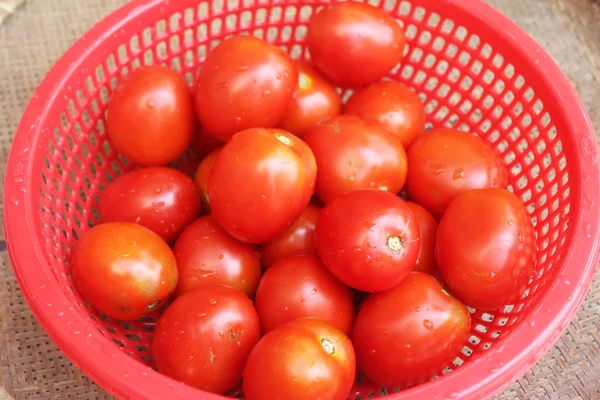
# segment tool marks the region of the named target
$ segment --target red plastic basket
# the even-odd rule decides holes
[[[578,309],[592,281],[597,262],[600,213],[599,150],[593,128],[577,96],[561,71],[532,39],[509,20],[479,0],[369,1],[403,21],[409,46],[403,61],[389,76],[415,87],[426,107],[429,126],[454,126],[477,133],[495,147],[509,169],[511,189],[524,200],[537,229],[538,272],[522,299],[493,313],[474,312],[472,336],[458,359],[431,381],[399,393],[360,384],[350,398],[389,396],[394,399],[480,399],[497,392],[529,368],[555,343]],[[22,291],[45,330],[71,360],[93,379],[118,397],[136,399],[221,399],[176,382],[154,371],[149,346],[156,316],[138,322],[118,323],[87,309],[71,283],[68,260],[79,233],[99,221],[96,207],[99,191],[116,176],[131,167],[112,150],[106,139],[105,109],[112,90],[123,73],[142,64],[163,63],[181,71],[189,81],[211,47],[226,36],[243,32],[262,37],[287,49],[295,57],[308,57],[303,44],[307,23],[314,10],[329,1],[263,0],[230,0],[210,2],[191,0],[136,0],[124,6],[86,33],[56,64],[34,94],[16,134],[7,169],[5,189],[5,222],[10,254]],[[193,167],[193,157],[187,156],[181,164]]]

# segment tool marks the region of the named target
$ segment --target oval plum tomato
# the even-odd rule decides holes
[[[381,10],[365,3],[345,2],[326,6],[312,18],[307,31],[306,41],[312,59],[315,64],[324,74],[335,82],[345,86],[357,86],[366,85],[377,81],[392,69],[398,63],[402,57],[405,45],[405,37],[402,29],[395,19]]]
[[[466,307],[458,300],[446,292],[435,278],[425,273],[413,272],[397,286],[387,292],[372,294],[365,301],[357,316],[352,337],[358,364],[368,378],[375,383],[382,386],[403,388],[430,378],[451,364],[455,358],[459,356],[470,335],[471,317]]]
[[[396,194],[401,190],[405,182],[407,171],[407,160],[405,151],[399,139],[379,126],[369,124],[354,116],[339,116],[325,122],[307,132],[304,139],[313,152],[317,162],[318,172],[315,192],[318,198],[325,203],[329,203],[338,196],[350,191],[360,189],[374,188],[384,190]]]
[[[290,104],[288,109],[279,125],[284,129],[294,134],[299,137],[322,121],[336,116],[341,114],[342,106],[341,99],[334,86],[329,83],[317,70],[305,62],[299,61],[299,80],[297,89],[294,98]]]
[[[178,276],[176,260],[170,248],[162,238],[147,228],[130,222],[114,222],[97,225],[85,232],[77,242],[71,260],[72,278],[77,291],[91,306],[108,316],[120,320],[136,320],[155,311],[159,305],[166,301],[176,287]]]
[[[235,36],[222,42],[209,53],[198,74],[196,93],[196,109],[201,125],[219,140],[228,141],[235,133],[246,129],[258,127],[268,128],[276,126],[280,122],[292,99],[298,83],[298,70],[294,61],[280,49],[260,39],[250,36]]]
[[[410,199],[425,207],[439,220],[447,206],[459,193],[472,189],[493,187],[498,188],[505,188],[508,183],[508,177],[506,169],[501,159],[496,155],[491,147],[480,138],[471,134],[452,129],[436,129],[418,137],[408,151],[408,172],[406,186]]]
[[[352,343],[344,334],[324,321],[313,318],[299,318],[280,326],[263,337],[250,354],[243,375],[243,389],[246,400],[282,399],[289,400],[319,399],[324,400],[345,400],[351,391],[355,377],[355,357]]]
[[[102,222],[119,222],[123,221],[134,222],[151,229],[169,243],[174,242],[184,228],[200,215],[200,203],[197,189],[191,179],[181,172],[174,169],[163,167],[150,167],[131,171],[118,178],[101,192],[98,208]]]
[[[210,201],[208,195],[208,180],[217,157],[221,149],[222,148],[217,148],[203,159],[198,168],[195,175],[195,182],[200,196],[202,212],[206,214],[210,214],[211,210]]]
[[[152,345],[154,359],[160,372],[170,377],[202,390],[214,393],[223,394],[234,387],[240,380],[248,356],[260,337],[260,330],[258,317],[251,301],[242,293],[232,288],[218,285],[212,285],[199,290],[189,292],[177,298],[165,312],[157,324]]]
[[[367,292],[376,292],[388,290],[400,283],[413,269],[419,252],[419,228],[414,214],[404,201],[389,193],[374,189],[353,191],[339,197],[324,208],[320,213],[316,228],[316,237],[317,249],[322,261],[337,278],[352,288]]]
[[[147,166],[165,165],[175,160],[184,153],[192,141],[195,129],[194,105],[192,95],[185,80],[176,72],[164,66],[149,66],[133,70],[122,78],[116,87],[108,106],[107,128],[109,141],[115,149],[135,164]]]
[[[481,189],[468,191],[457,196],[450,204],[440,222],[436,242],[436,258],[440,275],[452,293],[470,307],[485,310],[492,310],[516,300],[523,294],[534,272],[536,257],[536,245],[533,225],[525,207],[518,197],[504,189]]]
[[[211,153],[218,148],[223,145],[223,142],[214,137],[203,128],[199,128],[196,132],[191,147],[200,160],[204,159]]]
[[[285,131],[256,128],[237,133],[223,148],[217,158],[208,182],[208,191],[213,214],[226,231],[239,240],[251,243],[264,243],[271,240],[288,228],[298,219],[308,204],[313,193],[316,177],[316,163],[311,151],[302,140]]]
[[[209,284],[223,284],[233,287],[238,290],[253,298],[261,276],[260,254],[255,247],[238,241],[226,232],[210,214],[197,220],[185,229],[175,244],[174,251],[178,266],[179,278],[175,294],[178,295]]]
[[[425,112],[424,107],[416,93],[407,86],[397,81],[377,82],[360,90],[352,95],[345,106],[344,113],[350,115],[355,115],[370,123],[377,123],[387,130],[400,138],[404,147],[408,148],[417,137],[425,131]]]
[[[405,202],[413,212],[418,223],[420,235],[420,247],[414,270],[431,274],[432,275],[436,272],[435,251],[436,234],[438,226],[438,223],[434,217],[423,207],[413,202]]]
[[[304,317],[315,317],[327,322],[347,335],[350,335],[355,313],[353,294],[350,289],[336,279],[317,258],[310,256],[299,256],[282,259],[269,268],[261,280],[257,291],[255,304],[260,320],[262,333],[264,334],[293,319]]]
[[[306,255],[312,255],[317,256],[317,253],[314,234],[315,228],[319,213],[321,209],[318,205],[309,204],[302,214],[293,225],[270,242],[262,245],[260,249],[262,265],[267,268],[281,259],[293,256]]]

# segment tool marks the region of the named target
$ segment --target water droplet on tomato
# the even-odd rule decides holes
[[[249,69],[249,66],[247,65],[240,65],[235,69],[240,72],[242,71],[245,71]]]
[[[162,192],[162,187],[158,187],[160,188],[156,188],[154,191],[154,193],[159,194]]]
[[[425,319],[423,322],[423,326],[429,331],[433,331],[434,327],[433,323],[429,319]]]
[[[216,305],[218,303],[217,299],[213,298],[212,297],[209,301],[210,304],[212,305]]]
[[[359,254],[363,251],[362,250],[361,248],[357,246],[353,246],[353,248],[352,249],[355,254]]]
[[[372,257],[370,255],[366,254],[364,258],[366,264],[367,263],[371,263],[372,259]]]
[[[146,104],[146,107],[150,109],[153,109],[155,106],[154,102],[152,100],[148,100]]]
[[[218,258],[221,259],[225,258],[224,257],[223,253],[222,255],[221,253]]]
[[[459,168],[455,170],[454,169],[453,178],[455,180],[460,179],[465,177],[465,172],[463,168]]]

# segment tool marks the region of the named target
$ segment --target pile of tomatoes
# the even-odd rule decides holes
[[[401,60],[405,47],[404,33],[394,18],[369,5],[351,2],[324,7],[311,20],[306,39],[312,63],[296,61],[279,49],[257,38],[239,35],[225,40],[210,52],[199,70],[193,94],[180,74],[160,65],[133,70],[120,81],[110,101],[107,119],[109,140],[115,149],[139,167],[111,182],[101,194],[98,207],[102,223],[86,231],[77,243],[71,262],[73,283],[90,307],[117,320],[134,320],[167,307],[157,324],[152,343],[153,356],[159,372],[206,391],[227,395],[241,382],[246,399],[346,399],[351,392],[357,369],[377,385],[400,389],[423,382],[454,362],[471,334],[471,319],[468,307],[492,311],[521,297],[534,273],[536,246],[532,223],[522,202],[507,190],[507,171],[497,154],[476,135],[452,129],[435,129],[425,133],[425,111],[417,95],[402,83],[381,79]],[[169,166],[191,145],[203,158],[194,179]],[[335,86],[359,88],[344,106]]]

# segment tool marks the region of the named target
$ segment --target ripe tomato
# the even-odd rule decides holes
[[[413,202],[405,202],[413,212],[419,227],[420,237],[420,248],[414,270],[427,273],[433,275],[436,270],[435,254],[434,253],[438,223],[432,215],[423,207]]]
[[[436,243],[436,258],[440,274],[450,290],[468,306],[485,310],[492,310],[516,300],[523,294],[533,274],[536,257],[536,246],[533,224],[524,206],[518,197],[504,189],[482,189],[468,191],[459,195],[450,203],[439,225]]]
[[[316,257],[308,256],[297,256],[280,260],[267,270],[258,287],[255,304],[259,316],[262,334],[269,332],[286,322],[301,317],[311,317],[318,318],[330,324],[345,334],[350,335],[355,313],[354,300],[353,295],[349,288],[337,280]]]
[[[203,213],[207,214],[211,214],[211,210],[210,201],[208,195],[208,180],[217,157],[220,152],[221,148],[219,147],[212,152],[203,159],[198,168],[195,175],[195,181],[200,197],[202,209]]]
[[[429,275],[419,272],[413,272],[397,286],[387,292],[372,294],[365,301],[357,316],[352,337],[358,364],[368,378],[378,385],[390,387],[405,387],[429,378],[451,364],[454,359],[459,356],[470,335],[471,317],[466,307],[459,301],[447,293],[436,279]]]
[[[108,107],[107,128],[109,141],[115,149],[135,164],[146,166],[165,165],[175,160],[183,154],[192,141],[195,128],[195,121],[192,95],[185,80],[176,72],[164,66],[151,66],[133,70],[122,78],[116,87]]]
[[[262,245],[260,249],[262,265],[267,269],[276,262],[287,257],[303,255],[317,255],[314,233],[317,220],[321,208],[313,204],[309,204],[302,214],[293,225],[270,242]]]
[[[327,76],[335,82],[347,86],[357,86],[369,84],[377,81],[392,69],[398,63],[402,57],[405,45],[405,37],[402,29],[395,19],[381,10],[365,3],[345,2],[326,6],[313,16],[309,25],[306,40],[312,59],[317,67]]]
[[[151,167],[131,171],[118,178],[101,192],[98,208],[102,222],[118,222],[122,221],[135,222],[152,230],[169,243],[174,242],[186,225],[190,223],[197,218],[200,212],[200,204],[197,190],[192,180],[181,172],[174,169],[163,167]]]
[[[212,285],[199,290],[189,292],[177,298],[163,315],[157,324],[152,345],[154,359],[160,372],[189,385],[205,391],[222,394],[233,388],[240,380],[248,356],[260,337],[260,330],[258,317],[251,301],[242,293],[232,288],[218,285]]]
[[[397,81],[377,82],[360,90],[352,95],[344,109],[345,114],[358,116],[368,122],[377,123],[387,130],[400,138],[404,147],[408,148],[417,137],[425,131],[425,112],[424,107],[416,93],[407,86]]]
[[[219,223],[233,236],[241,241],[253,243],[264,243],[270,241],[293,224],[300,216],[309,203],[314,187],[316,176],[316,163],[311,151],[302,140],[284,131],[256,128],[243,131],[235,135],[222,149],[217,158],[208,182],[208,191],[213,214]]]
[[[321,211],[316,228],[316,237],[317,249],[322,261],[337,278],[352,288],[367,292],[376,292],[388,290],[400,283],[414,268],[419,250],[419,228],[414,214],[404,201],[387,192],[372,189],[353,191],[339,197]]]
[[[471,134],[452,129],[436,129],[418,137],[408,151],[408,172],[406,186],[410,199],[423,206],[437,218],[441,217],[448,204],[460,193],[472,189],[493,187],[504,188],[508,185],[508,177],[506,169],[502,161],[484,141],[478,137]]]
[[[249,297],[253,298],[261,276],[260,254],[254,246],[239,242],[226,232],[217,222],[211,214],[197,220],[185,229],[175,244],[174,251],[178,266],[179,278],[175,294],[178,295],[209,284],[225,284],[243,292]]]
[[[192,148],[198,157],[199,159],[203,159],[211,153],[218,148],[223,145],[223,142],[214,137],[203,128],[199,128],[196,132],[194,139],[191,145]]]
[[[354,383],[355,373],[355,357],[352,343],[344,334],[325,322],[314,318],[299,318],[282,325],[264,336],[252,351],[248,359],[243,376],[243,389],[246,400],[282,399],[289,400],[319,399],[324,400],[346,400]]]
[[[74,284],[78,292],[91,306],[108,316],[120,320],[136,320],[155,311],[158,306],[167,300],[176,287],[178,276],[176,261],[171,249],[157,234],[142,226],[128,222],[112,222],[95,226],[84,233],[76,244],[71,260],[71,273]]]
[[[297,89],[294,98],[290,104],[288,109],[279,125],[284,129],[300,137],[320,122],[341,114],[342,105],[341,99],[334,86],[329,83],[317,70],[305,62],[299,61],[299,80]]]
[[[263,40],[250,36],[236,36],[225,40],[209,53],[198,75],[196,93],[196,110],[202,126],[218,139],[226,142],[235,133],[246,129],[260,127],[267,128],[276,126],[280,122],[292,99],[298,83],[298,70],[294,61],[284,52]]]
[[[329,203],[340,195],[353,190],[371,188],[376,188],[396,194],[401,190],[405,182],[407,173],[407,160],[405,151],[399,139],[379,126],[369,124],[354,116],[339,116],[323,123],[307,132],[304,139],[313,152],[316,159],[319,173],[317,177],[315,192],[318,198],[325,203]]]

